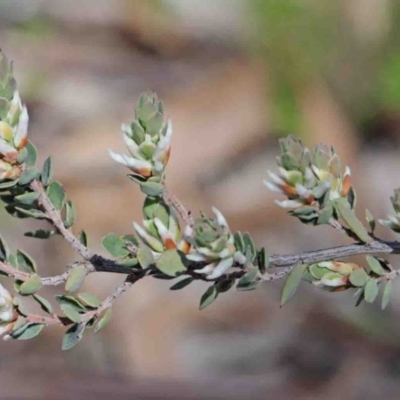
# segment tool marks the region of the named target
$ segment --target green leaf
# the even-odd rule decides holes
[[[264,274],[269,265],[269,255],[265,248],[261,248],[261,249],[258,254],[258,267],[261,274]]]
[[[256,280],[258,270],[257,268],[253,268],[253,269],[249,271],[244,275],[241,277],[237,285],[237,290],[242,291],[253,290],[257,288],[258,283]]]
[[[231,289],[234,285],[236,280],[235,278],[230,278],[228,279],[218,280],[215,284],[216,289],[218,293],[224,293]]]
[[[17,250],[17,254],[16,254],[18,266],[19,268],[28,273],[35,273],[37,272],[37,268],[36,263],[32,257],[31,257],[25,252],[21,250]]]
[[[46,193],[50,201],[56,210],[59,211],[64,207],[64,205],[66,197],[65,192],[62,186],[59,182],[55,181],[50,184],[46,189]]]
[[[82,230],[79,235],[79,239],[80,243],[86,247],[88,246],[88,237],[85,231],[83,230]]]
[[[100,306],[101,302],[97,297],[89,293],[82,293],[78,295],[78,298],[86,305],[92,308],[96,308]]]
[[[29,167],[22,173],[17,184],[21,186],[29,184],[30,182],[39,177],[39,173],[36,168],[37,167]]]
[[[81,266],[77,266],[72,269],[67,279],[65,286],[65,290],[68,292],[73,292],[79,290],[83,283],[86,277],[88,272],[87,269]]]
[[[63,337],[62,342],[62,350],[68,350],[70,349],[80,342],[81,338],[82,339],[85,328],[85,324],[83,323],[78,323],[80,324],[75,324],[70,327],[66,332]]]
[[[370,238],[366,229],[362,223],[358,220],[354,212],[350,207],[349,202],[345,199],[342,198],[335,200],[334,205],[336,210],[340,216],[351,230],[362,242],[366,243],[370,241]]]
[[[358,270],[354,270],[350,275],[349,279],[352,285],[356,287],[360,287],[364,286],[367,282],[369,278],[365,270],[363,269],[356,269]]]
[[[15,186],[19,181],[19,179],[16,179],[12,180],[2,181],[0,184],[0,191],[8,189]]]
[[[15,207],[15,211],[16,210],[23,214],[23,215],[37,219],[48,219],[47,215],[44,213],[40,211],[34,210],[29,210],[19,207]]]
[[[215,301],[218,295],[218,292],[215,286],[216,285],[211,285],[201,297],[199,309],[202,310],[204,309]]]
[[[142,192],[148,196],[152,196],[156,197],[157,196],[161,196],[164,190],[164,186],[161,184],[156,182],[148,181],[140,184],[140,188]]]
[[[34,192],[29,192],[22,194],[15,197],[15,200],[19,203],[27,205],[30,205],[34,203],[39,199],[40,195],[40,193]]]
[[[158,270],[169,276],[176,276],[182,272],[186,271],[186,268],[184,264],[181,256],[177,250],[168,250],[162,253],[155,263]]]
[[[384,275],[385,272],[381,265],[381,264],[378,259],[369,255],[367,255],[366,258],[367,261],[369,266],[370,266],[371,270],[372,271],[376,274],[380,276]]]
[[[387,306],[390,300],[390,299],[393,289],[392,281],[389,280],[386,284],[383,294],[382,299],[382,303],[381,305],[383,311]]]
[[[176,283],[172,286],[171,285],[170,290],[174,290],[173,291],[182,289],[187,286],[191,283],[193,282],[193,278],[189,277],[188,277]]]
[[[2,236],[0,234],[0,261],[4,261],[8,259],[10,254],[10,251],[8,246],[6,242]]]
[[[137,258],[142,268],[144,269],[148,267],[152,264],[154,263],[154,259],[153,255],[151,251],[147,246],[143,245],[141,245],[138,250],[137,253]]]
[[[72,202],[70,200],[66,202],[65,209],[65,216],[64,225],[67,229],[74,225],[76,213],[75,212],[75,207],[74,207]]]
[[[54,297],[60,306],[61,306],[65,304],[68,304],[75,308],[75,310],[79,312],[82,311],[86,311],[86,308],[79,300],[72,296],[58,295]]]
[[[51,315],[54,313],[53,310],[53,309],[49,301],[40,295],[34,294],[33,297],[39,304],[42,310],[47,313]]]
[[[256,247],[254,242],[249,233],[246,232],[242,235],[245,246],[245,255],[246,253],[246,256],[248,251],[250,256],[249,262],[253,262],[254,259],[257,253]]]
[[[35,146],[33,145],[31,141],[28,141],[28,143],[26,147],[28,153],[26,158],[25,161],[26,165],[31,166],[35,165],[37,158],[37,150]]]
[[[376,298],[378,294],[379,289],[378,288],[378,284],[376,280],[377,279],[369,279],[365,286],[364,292],[364,296],[365,300],[369,303],[373,303]]]
[[[370,227],[371,233],[373,233],[376,227],[376,222],[371,212],[367,209],[366,210],[366,219]]]
[[[39,335],[45,325],[44,324],[36,323],[30,323],[23,326],[17,330],[10,333],[10,336],[18,340],[27,340],[33,338],[38,335]]]
[[[17,308],[19,313],[25,316],[29,315],[29,311],[25,303],[22,298],[18,297],[14,297],[13,302],[13,303],[16,307]]]
[[[283,287],[281,295],[281,306],[287,303],[295,294],[302,279],[303,274],[307,268],[307,264],[297,264],[292,270],[288,276]]]
[[[318,218],[317,223],[318,225],[327,224],[329,223],[329,221],[333,214],[333,207],[331,203],[328,203],[323,209],[320,214]]]
[[[105,313],[97,323],[94,330],[94,333],[96,333],[105,328],[108,323],[111,321],[112,310],[110,306]]]
[[[102,239],[102,244],[109,254],[110,254],[114,257],[125,257],[130,254],[129,253],[125,246],[125,240],[121,237],[117,235],[114,233],[110,233]]]
[[[34,274],[27,280],[22,283],[19,290],[19,293],[23,295],[30,295],[36,293],[43,285],[40,276],[36,274]]]
[[[245,243],[242,236],[241,231],[240,233],[239,231],[234,233],[234,242],[236,250],[242,252],[244,255],[245,251]]]
[[[43,165],[43,167],[41,175],[41,180],[44,187],[46,187],[51,183],[53,174],[52,159],[51,157],[48,157],[45,161]]]
[[[68,304],[64,304],[60,306],[60,307],[66,317],[72,321],[72,322],[77,323],[81,322],[81,318],[80,315],[76,309],[72,306]]]
[[[56,234],[57,234],[57,231],[53,230],[46,230],[40,229],[38,230],[26,232],[25,231],[24,236],[29,237],[41,239],[47,239]]]

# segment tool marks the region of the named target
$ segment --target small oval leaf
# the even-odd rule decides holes
[[[73,292],[79,290],[83,283],[85,279],[88,272],[87,269],[81,266],[77,266],[72,269],[67,279],[65,286],[65,290],[68,292]]]
[[[176,276],[182,272],[186,271],[186,268],[182,260],[181,256],[177,250],[172,249],[164,252],[160,256],[155,263],[158,270],[169,276]]]
[[[367,282],[369,278],[367,274],[364,269],[356,269],[358,270],[354,270],[350,275],[349,279],[352,285],[356,287],[363,287]]]
[[[94,333],[96,333],[105,328],[108,323],[110,322],[111,318],[112,312],[111,308],[108,308],[104,315],[101,318],[97,323],[94,330]]]
[[[393,286],[392,281],[389,280],[386,285],[384,290],[382,298],[382,302],[381,306],[383,311],[387,306],[390,300],[391,294],[392,296]]]
[[[43,285],[40,276],[36,274],[33,274],[30,278],[22,283],[19,289],[19,293],[22,295],[30,295],[36,293]]]
[[[376,298],[378,294],[379,289],[378,288],[378,284],[376,280],[377,279],[369,279],[365,286],[364,293],[364,297],[366,302],[371,303],[373,303]]]
[[[302,279],[304,273],[307,267],[307,264],[297,264],[292,270],[288,276],[283,287],[281,297],[281,306],[282,306],[292,299],[295,294],[300,283]]]

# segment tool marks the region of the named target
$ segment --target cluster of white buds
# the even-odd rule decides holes
[[[176,249],[181,251],[185,254],[189,252],[190,246],[188,242],[184,239],[175,210],[173,209],[157,198],[147,197],[144,206],[144,214],[143,227],[136,223],[133,224],[137,234],[144,244],[150,248],[153,254],[154,258],[156,258],[162,253],[167,250]],[[186,235],[191,234],[187,230]]]
[[[129,125],[122,125],[123,137],[129,151],[130,155],[118,154],[109,149],[110,156],[117,162],[129,168],[133,173],[142,178],[159,177],[163,175],[166,166],[168,162],[171,148],[172,126],[170,121],[164,122],[163,109],[162,102],[158,100],[157,95],[150,92],[142,95],[136,105],[135,114],[135,120]]]
[[[230,230],[226,220],[220,211],[213,207],[213,211],[217,219],[211,219],[204,215],[195,221],[193,235],[187,239],[192,245],[191,252],[187,255],[187,259],[197,262],[204,262],[206,265],[202,268],[194,271],[198,273],[207,275],[207,279],[214,279],[218,278],[227,272],[232,267],[235,262],[241,265],[245,264],[247,260],[246,256],[242,252],[238,251],[235,245],[235,239]]]
[[[12,180],[18,178],[22,171],[20,166],[24,161],[27,156],[26,146],[28,142],[27,136],[28,124],[28,115],[26,107],[22,103],[18,92],[16,89],[16,83],[12,73],[12,65],[0,51],[0,180]]]
[[[305,148],[300,140],[292,136],[280,139],[281,154],[278,158],[279,170],[279,175],[268,171],[271,181],[265,181],[265,185],[271,190],[285,195],[289,199],[275,202],[283,208],[296,209],[303,207],[314,206],[318,208],[323,204],[325,205],[327,201],[349,196],[352,191],[350,170],[347,166],[343,175],[341,171],[341,163],[339,158],[332,148],[324,145],[316,145],[313,155],[306,147]]]

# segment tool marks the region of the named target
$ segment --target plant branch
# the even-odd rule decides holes
[[[192,215],[191,214],[173,193],[167,188],[165,184],[164,185],[163,198],[167,205],[171,206],[175,209],[187,226],[193,227],[194,225],[194,220]]]
[[[35,180],[31,182],[30,186],[32,190],[40,194],[39,201],[49,219],[51,220],[53,224],[64,238],[82,258],[88,261],[93,255],[88,248],[83,245],[73,234],[71,230],[66,228],[62,219],[59,211],[56,210],[47,195],[45,189],[42,184],[39,180]]]

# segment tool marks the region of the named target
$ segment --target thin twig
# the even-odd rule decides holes
[[[59,211],[56,210],[47,195],[45,189],[42,184],[39,180],[33,180],[30,185],[31,189],[40,194],[39,201],[45,212],[47,216],[52,222],[53,224],[64,238],[83,259],[89,262],[93,255],[88,248],[83,245],[73,234],[70,229],[66,228],[62,219]]]
[[[193,227],[194,225],[194,220],[192,215],[179,200],[164,184],[163,198],[167,205],[171,206],[175,209],[187,226]]]
[[[131,274],[127,276],[124,282],[115,289],[113,293],[112,293],[104,300],[102,302],[99,307],[92,311],[87,312],[81,315],[81,322],[89,322],[92,318],[97,317],[105,310],[112,306],[115,301],[124,293],[136,282],[140,279],[144,277],[144,274],[137,275]]]

